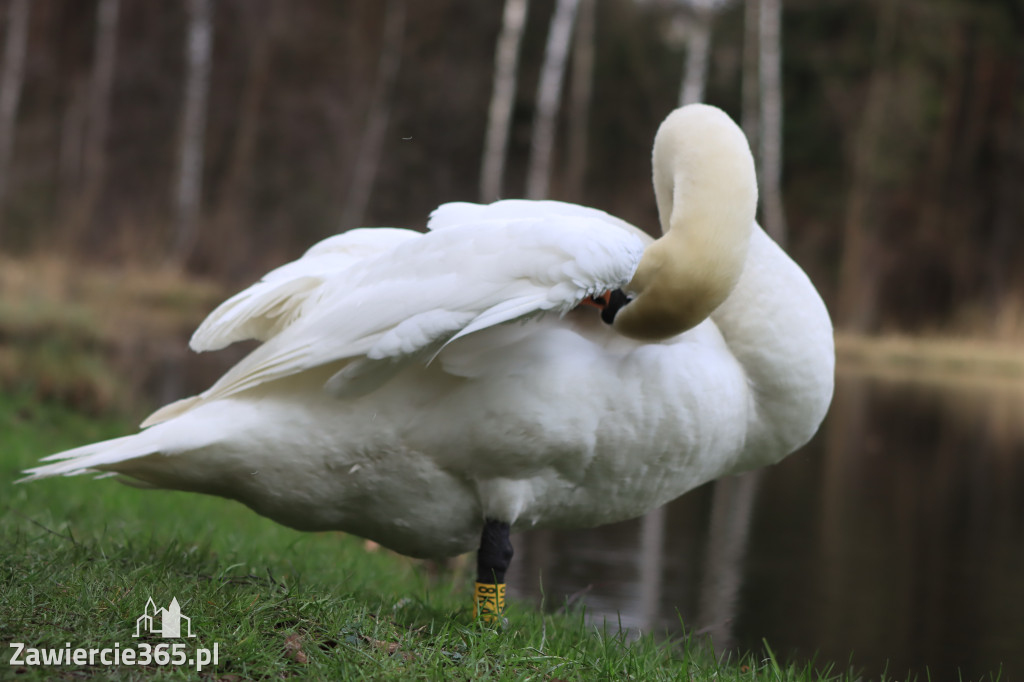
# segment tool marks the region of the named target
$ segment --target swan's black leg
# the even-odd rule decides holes
[[[487,519],[482,533],[477,562],[478,573],[475,588],[475,616],[486,624],[493,624],[498,622],[504,609],[505,595],[505,574],[513,556],[513,549],[510,539],[510,524]]]

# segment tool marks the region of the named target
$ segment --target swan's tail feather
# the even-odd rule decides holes
[[[118,471],[117,463],[159,453],[152,438],[147,437],[149,432],[143,432],[138,434],[116,438],[91,444],[48,456],[41,461],[52,463],[25,470],[26,476],[17,482],[21,483],[53,476],[72,476],[89,473],[98,473],[102,476],[107,475],[115,475]]]

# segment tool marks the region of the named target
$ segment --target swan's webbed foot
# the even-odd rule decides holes
[[[499,622],[505,603],[505,575],[513,555],[513,549],[510,539],[510,524],[489,519],[485,523],[481,537],[481,541],[477,559],[477,580],[475,586],[475,616],[488,626]]]

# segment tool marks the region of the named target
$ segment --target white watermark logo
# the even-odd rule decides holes
[[[219,662],[219,643],[214,643],[212,648],[196,648],[190,652],[185,642],[165,642],[153,645],[145,641],[123,647],[119,642],[110,647],[100,648],[72,647],[68,641],[63,648],[42,648],[30,647],[20,642],[13,642],[9,645],[14,651],[10,659],[10,665],[31,666],[96,665],[109,666],[194,666],[197,673],[210,664],[216,666]],[[143,613],[135,621],[134,638],[157,636],[166,639],[196,638],[192,630],[191,618],[183,614],[178,600],[173,598],[167,607],[157,607],[151,596],[147,602]]]
[[[191,619],[181,613],[180,606],[176,598],[172,598],[171,602],[167,608],[157,608],[151,596],[147,602],[144,612],[136,621],[136,629],[134,637],[138,638],[146,632],[152,635],[158,635],[164,638],[195,637],[191,630]],[[181,621],[186,623],[186,636],[181,633]]]

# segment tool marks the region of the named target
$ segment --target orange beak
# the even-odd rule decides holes
[[[598,296],[592,296],[582,300],[579,305],[584,305],[591,306],[603,311],[608,306],[611,292],[607,291]]]

